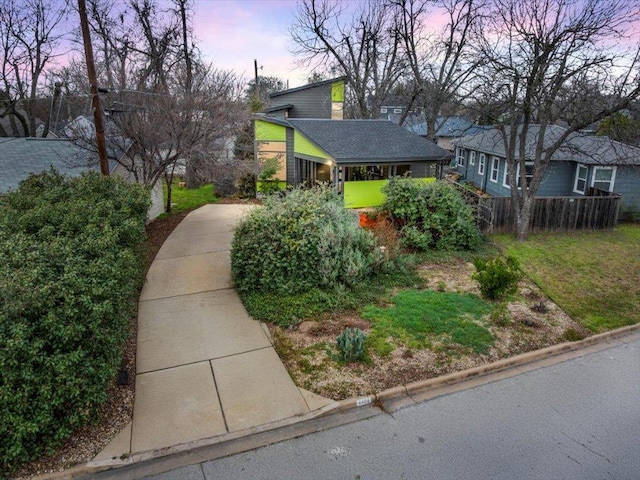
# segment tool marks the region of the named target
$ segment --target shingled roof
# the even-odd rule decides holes
[[[572,133],[561,147],[550,158],[554,161],[573,161],[588,165],[640,165],[640,148],[635,147],[611,140],[609,137]],[[505,157],[505,150],[501,135],[497,127],[489,130],[466,136],[454,141],[455,146],[479,151],[498,156]],[[533,158],[536,143],[541,131],[540,125],[530,125],[527,134],[525,155],[528,159]],[[551,146],[567,129],[554,125],[549,125],[546,130],[544,142],[545,147]],[[507,135],[510,130],[507,126]]]
[[[86,171],[92,170],[99,171],[98,157],[68,140],[58,139],[30,138],[0,138],[0,194],[16,189],[21,181],[25,179],[31,174],[37,174],[50,169],[52,167],[62,174],[70,176],[77,176]],[[116,166],[115,160],[109,159],[110,171]]]
[[[422,161],[434,161],[447,160],[453,157],[450,153],[425,139],[389,121],[383,120],[339,120],[317,119],[287,119],[288,123],[336,160],[337,163],[354,163]]]

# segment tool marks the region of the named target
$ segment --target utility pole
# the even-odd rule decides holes
[[[86,0],[78,0],[79,13],[86,60],[88,77],[91,87],[92,101],[92,105],[94,117],[94,122],[96,130],[96,142],[98,151],[100,168],[102,175],[109,176],[109,171],[104,130],[103,115],[98,92],[97,78],[94,61],[86,9]]]
[[[258,68],[257,59],[254,59],[255,82],[254,96],[256,104],[259,102],[259,85],[258,72]]]

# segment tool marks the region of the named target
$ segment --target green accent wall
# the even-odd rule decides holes
[[[255,120],[255,139],[258,141],[286,141],[286,127],[280,125],[265,121],[261,120]]]
[[[349,181],[344,183],[344,206],[347,208],[359,208],[379,206],[383,204],[385,197],[381,190],[383,186],[387,184],[389,180],[370,180],[368,181]],[[434,183],[436,179],[432,177],[430,177],[416,179],[425,183]]]
[[[330,160],[331,158],[328,154],[318,147],[297,130],[294,130],[294,152],[305,155],[321,158],[326,160]]]
[[[332,102],[344,102],[345,92],[345,81],[339,81],[331,84],[331,88]]]

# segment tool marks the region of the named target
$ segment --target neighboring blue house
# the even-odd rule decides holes
[[[607,137],[587,135],[577,133],[569,136],[567,142],[553,155],[537,193],[537,197],[572,196],[589,196],[596,189],[615,193],[622,196],[622,204],[621,211],[623,215],[637,218],[640,214],[640,148],[613,141]],[[454,141],[456,147],[455,168],[463,180],[472,184],[484,192],[497,197],[510,197],[510,188],[508,182],[504,147],[501,134],[495,127],[472,135],[468,135]],[[529,129],[527,141],[526,156],[531,159],[540,131],[539,125],[532,125]],[[550,145],[566,130],[558,126],[547,126],[544,145]]]

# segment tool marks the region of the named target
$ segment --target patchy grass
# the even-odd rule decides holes
[[[386,271],[378,274],[364,284],[352,289],[346,288],[340,288],[330,291],[321,290],[316,288],[302,294],[290,295],[277,294],[266,292],[255,292],[245,295],[243,300],[248,312],[254,319],[286,327],[299,323],[305,319],[319,316],[326,313],[356,309],[366,304],[373,303],[388,302],[395,288],[419,288],[423,286],[424,280],[417,272],[414,256],[407,256]]]
[[[640,270],[640,225],[621,225],[614,231],[601,232],[542,234],[530,235],[528,242],[520,243],[508,235],[492,236],[495,242],[502,246],[506,254],[517,257],[524,272],[557,304],[579,323],[593,332],[600,332],[640,322],[640,284],[638,277]]]
[[[188,189],[185,187],[179,187],[178,181],[174,180],[172,187],[172,213],[175,212],[175,213],[187,210],[191,210],[209,203],[214,203],[219,199],[215,196],[213,184],[207,184],[195,189]],[[167,190],[166,187],[166,183],[163,183],[164,200],[166,205]]]
[[[390,353],[391,345],[388,340],[399,341],[412,348],[425,348],[434,342],[441,342],[445,345],[453,343],[472,350],[476,353],[486,353],[493,344],[494,338],[487,328],[479,323],[482,316],[491,312],[492,305],[473,294],[465,294],[450,292],[444,292],[405,290],[392,297],[393,305],[389,307],[366,306],[362,312],[362,317],[369,320],[372,324],[369,340],[371,346],[381,355]]]

